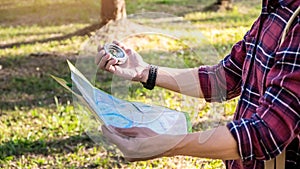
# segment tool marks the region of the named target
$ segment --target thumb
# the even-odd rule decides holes
[[[124,50],[126,50],[125,45],[119,41],[115,40],[112,42],[112,43],[120,47]]]
[[[129,140],[127,139],[125,139],[117,134],[113,128],[108,129],[107,127],[103,125],[102,127],[101,125],[102,132],[104,137],[110,142],[112,142],[112,143],[117,145],[120,146],[123,144],[124,144],[125,140]]]

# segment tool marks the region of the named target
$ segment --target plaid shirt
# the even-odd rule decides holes
[[[278,155],[286,148],[286,168],[300,168],[300,68],[300,18],[298,15],[293,23],[282,45],[279,44],[283,30],[290,17],[300,4],[300,0],[263,0],[263,6],[261,15],[255,22],[252,27],[246,34],[242,40],[234,45],[230,54],[223,59],[218,65],[212,66],[201,66],[199,69],[199,76],[202,90],[207,101],[218,101],[227,100],[235,97],[240,96],[239,102],[235,112],[234,120],[228,123],[227,126],[238,144],[238,151],[242,160],[226,161],[226,168],[264,168],[264,160],[268,160]]]

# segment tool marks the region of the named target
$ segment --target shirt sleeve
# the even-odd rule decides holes
[[[240,41],[234,45],[229,55],[226,56],[219,64],[212,66],[200,66],[198,72],[199,79],[202,92],[206,101],[211,102],[219,102],[233,98],[239,95],[241,90],[242,74],[242,68],[245,56],[246,55],[245,38],[241,41]],[[246,33],[245,37],[248,35]]]
[[[299,22],[290,32],[278,51],[275,56],[275,64],[271,69],[267,76],[265,94],[259,99],[259,105],[252,117],[247,119],[242,119],[228,123],[228,127],[231,132],[238,143],[238,147],[241,158],[245,161],[254,159],[263,160],[267,160],[276,156],[292,142],[292,140],[299,136],[300,126],[300,89],[299,91],[300,83],[300,27]]]
[[[198,74],[201,88],[204,98],[208,102],[220,102],[231,99],[240,95],[241,92],[243,68],[247,52],[252,46],[246,44],[253,40],[258,30],[259,24],[259,17],[253,24],[251,28],[244,36],[243,40],[239,41],[232,47],[231,51],[219,64],[212,66],[200,66],[198,70]]]

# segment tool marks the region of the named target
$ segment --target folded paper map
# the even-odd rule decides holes
[[[83,105],[87,107],[90,113],[96,118],[99,123],[99,127],[101,125],[113,126],[121,128],[142,127],[146,127],[160,134],[168,134],[177,135],[184,134],[188,133],[191,127],[190,122],[188,117],[185,113],[176,111],[162,106],[152,105],[145,104],[140,102],[132,102],[120,99],[109,94],[93,86],[85,77],[71,62],[67,61],[71,72],[71,77],[73,84],[79,90],[75,92],[72,88],[68,86],[66,81],[62,79],[52,75],[50,76],[53,78],[60,84],[68,90],[73,93]]]

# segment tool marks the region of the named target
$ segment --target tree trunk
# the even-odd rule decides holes
[[[124,18],[126,18],[126,9],[125,0],[101,0],[101,23],[104,24],[108,23],[111,20],[118,20]]]
[[[217,4],[221,4],[220,5],[224,4],[228,4],[232,2],[232,0],[217,0]]]
[[[225,10],[223,9],[228,10],[232,9],[232,0],[217,0],[216,4],[219,6],[219,10]]]

